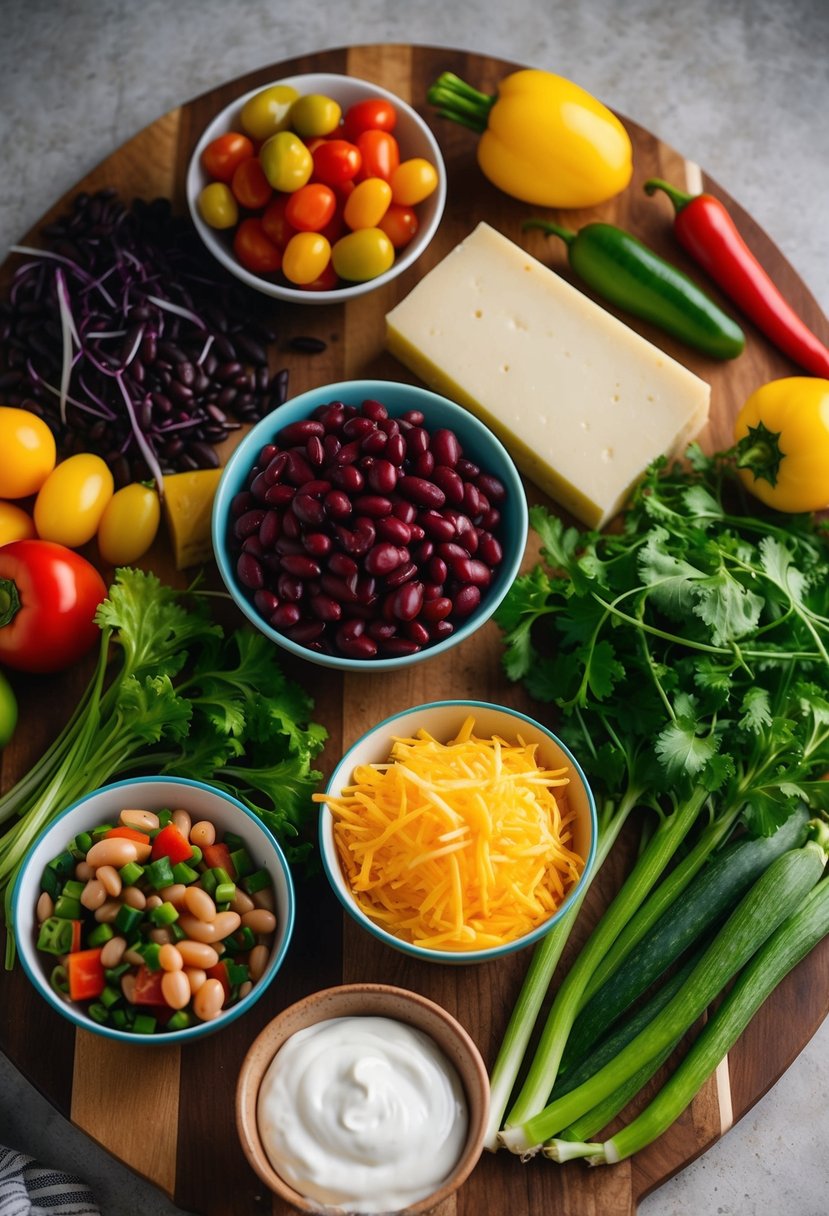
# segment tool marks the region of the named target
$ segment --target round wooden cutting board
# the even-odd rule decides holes
[[[429,967],[383,947],[342,916],[324,881],[298,878],[298,924],[286,964],[269,991],[246,1017],[191,1047],[124,1045],[74,1030],[37,996],[20,969],[0,975],[0,1047],[55,1107],[134,1170],[154,1181],[185,1209],[206,1216],[289,1211],[264,1191],[243,1157],[234,1129],[233,1099],[238,1066],[247,1046],[275,1012],[313,990],[349,981],[386,981],[419,991],[442,1004],[465,1024],[491,1066],[530,958],[527,950],[489,966]],[[291,393],[362,375],[408,381],[413,379],[383,348],[384,314],[479,221],[484,219],[568,277],[562,245],[537,234],[521,235],[520,224],[532,211],[489,186],[476,166],[472,133],[437,117],[426,103],[426,89],[442,70],[450,70],[487,92],[516,65],[451,50],[387,44],[336,50],[283,62],[222,86],[161,118],[105,160],[76,189],[116,188],[123,198],[169,196],[184,211],[184,173],[192,149],[206,122],[234,97],[286,75],[323,70],[362,76],[399,94],[426,116],[442,148],[448,171],[448,207],[437,236],[421,262],[385,288],[356,299],[346,307],[272,307],[279,338],[272,353],[273,367],[289,367]],[[562,1168],[540,1159],[524,1164],[508,1154],[485,1155],[458,1196],[440,1207],[438,1216],[525,1216],[540,1212],[584,1216],[629,1216],[641,1198],[705,1150],[777,1080],[816,1030],[825,1014],[829,987],[829,940],[783,982],[685,1115],[651,1148],[618,1167],[589,1170],[576,1161]],[[473,697],[516,706],[540,718],[549,713],[504,679],[498,631],[492,623],[437,664],[424,663],[407,672],[347,677],[301,662],[290,670],[316,697],[315,717],[331,734],[320,764],[327,773],[354,738],[391,712],[442,696]],[[723,198],[748,242],[810,327],[829,341],[828,322],[796,273],[748,215],[692,164],[636,124],[624,119],[634,145],[635,175],[629,190],[600,209],[560,217],[573,228],[598,217],[624,226],[703,283],[671,237],[671,209],[665,198],[646,199],[641,183],[654,174],[695,190],[703,187]],[[748,392],[767,380],[797,371],[746,323],[747,349],[737,361],[719,365],[641,325],[638,330],[712,384],[712,420],[701,441],[708,447],[729,445],[731,420]],[[72,709],[88,673],[77,668],[66,677],[14,682],[20,696],[22,729],[2,754],[2,788],[6,788],[34,762]],[[570,951],[579,945],[624,872],[624,850],[617,850],[595,884]],[[285,339],[310,333],[326,340],[324,353],[300,356],[284,349]],[[182,585],[161,539],[145,562],[163,577]],[[70,196],[57,202],[50,218],[66,206]],[[544,499],[528,484],[531,502]]]

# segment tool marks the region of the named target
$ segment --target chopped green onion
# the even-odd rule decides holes
[[[75,928],[70,920],[59,918],[53,916],[46,919],[40,926],[37,944],[37,950],[57,955],[62,955],[70,952]]]
[[[92,1019],[100,1024],[105,1024],[109,1019],[109,1012],[106,1006],[100,1002],[94,1002],[87,1007],[87,1013]]]
[[[53,968],[49,978],[50,985],[56,993],[62,996],[68,995],[68,976],[65,966],[59,964]]]

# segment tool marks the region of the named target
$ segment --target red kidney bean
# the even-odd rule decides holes
[[[364,568],[369,574],[383,576],[388,574],[409,559],[409,553],[407,549],[397,547],[389,542],[381,541],[373,546],[366,555],[364,561]]]
[[[419,425],[413,425],[405,434],[405,441],[407,457],[412,460],[428,449],[429,445],[429,433]]]
[[[385,449],[385,457],[397,467],[403,464],[406,454],[406,444],[404,438],[399,432],[390,434]]]
[[[331,551],[333,543],[331,537],[325,533],[321,532],[312,532],[303,534],[301,541],[303,547],[308,554],[314,558],[325,558]]]
[[[388,621],[375,619],[364,626],[371,637],[379,641],[395,636],[397,629],[396,623]]]
[[[266,513],[264,510],[256,508],[247,512],[236,519],[234,524],[233,531],[235,536],[238,540],[242,540],[258,531],[262,523]]]
[[[254,598],[254,604],[257,609],[263,616],[268,617],[279,607],[279,601],[276,595],[271,591],[266,588],[262,588],[255,591]]]
[[[231,502],[231,516],[237,518],[252,508],[255,504],[252,494],[248,490],[239,492],[235,495]]]
[[[409,543],[412,535],[412,527],[393,515],[389,515],[376,521],[377,536],[393,544],[405,546]]]
[[[411,470],[414,475],[426,479],[430,479],[436,464],[431,452],[427,450],[419,455],[412,463]]]
[[[430,637],[429,632],[425,626],[418,620],[412,620],[404,623],[403,629],[407,638],[421,647],[428,644]]]
[[[283,483],[277,483],[270,486],[265,495],[265,503],[271,506],[282,506],[291,502],[296,491],[292,485],[287,485]]]
[[[281,519],[279,513],[275,510],[270,510],[265,513],[259,528],[258,536],[261,543],[265,549],[269,549],[273,547],[281,532]]]
[[[414,562],[408,561],[399,566],[385,577],[385,586],[388,588],[396,588],[414,578],[418,571],[417,565]]]
[[[263,476],[269,485],[274,484],[280,480],[284,472],[288,459],[288,452],[282,451],[276,454],[268,463],[264,468]]]
[[[361,453],[361,448],[360,441],[356,439],[341,446],[335,457],[335,462],[338,466],[343,467],[353,465],[358,459]]]
[[[366,623],[363,619],[356,617],[352,617],[342,622],[336,632],[336,636],[337,640],[352,641],[363,635],[366,630]]]
[[[485,507],[481,505],[481,496],[476,486],[471,482],[465,482],[464,487],[463,506],[466,513],[472,520],[476,515],[483,514]]]
[[[461,545],[453,541],[439,543],[436,551],[438,556],[451,565],[451,561],[467,559],[469,555],[467,550]]]
[[[400,499],[396,497],[393,503],[392,511],[395,517],[410,525],[413,524],[417,516],[417,512],[413,503]]]
[[[301,613],[297,603],[281,603],[277,609],[273,612],[269,618],[269,622],[274,629],[282,631],[297,624],[301,617]]]
[[[461,457],[457,462],[456,467],[458,472],[463,478],[468,480],[477,478],[481,471],[479,467],[468,459]]]
[[[395,489],[398,478],[398,469],[392,462],[386,459],[378,458],[367,472],[368,485],[379,494],[388,495]]]
[[[505,487],[499,479],[488,473],[482,472],[476,477],[475,482],[478,489],[486,496],[490,503],[500,504],[505,501],[507,492]]]
[[[318,639],[323,635],[326,625],[326,620],[300,620],[298,623],[285,629],[285,635],[291,640],[302,645],[306,645]]]
[[[357,563],[350,557],[343,553],[335,551],[331,555],[328,562],[328,569],[333,574],[345,578],[352,576],[356,577],[359,569]]]
[[[265,548],[257,535],[252,535],[245,538],[242,544],[242,551],[253,555],[261,560],[265,553]]]
[[[321,525],[325,518],[325,507],[321,501],[303,492],[298,492],[292,501],[291,509],[301,523],[316,526]]]
[[[238,577],[244,586],[254,591],[263,588],[265,583],[265,573],[259,560],[250,553],[242,552],[237,560],[236,571]]]
[[[423,604],[423,583],[416,581],[410,581],[399,587],[394,595],[392,609],[394,616],[401,621],[413,620],[419,613]]]
[[[325,432],[330,433],[340,430],[346,419],[346,414],[344,406],[340,403],[331,403],[321,412],[319,420],[322,424]]]
[[[480,587],[469,584],[461,587],[453,597],[453,609],[456,616],[466,617],[477,609],[481,601]]]
[[[335,461],[337,455],[341,449],[342,445],[339,439],[333,434],[326,434],[323,443],[323,455],[324,463],[329,464]]]
[[[503,552],[502,547],[498,540],[489,532],[485,531],[479,531],[479,543],[477,552],[480,559],[493,568],[501,563],[503,556]]]
[[[323,622],[330,622],[339,621],[342,615],[342,607],[338,600],[323,593],[310,596],[309,606],[313,615]]]
[[[413,559],[420,565],[424,565],[434,555],[434,542],[430,540],[423,540],[416,545],[412,552]]]
[[[362,660],[370,659],[375,657],[378,649],[377,644],[372,638],[364,634],[351,638],[341,638],[339,630],[335,636],[338,649],[346,657]]]
[[[375,456],[383,453],[386,447],[388,439],[385,433],[379,430],[373,430],[365,435],[361,442],[361,449],[364,454],[368,456]]]
[[[356,493],[364,487],[364,475],[354,464],[349,464],[334,470],[331,474],[331,479],[334,485],[348,493]]]
[[[318,467],[322,465],[325,459],[325,451],[322,440],[317,434],[308,439],[305,448],[305,455],[311,465]]]
[[[351,439],[358,437],[362,437],[376,429],[376,425],[374,421],[364,416],[356,415],[347,420],[341,428],[343,435]]]
[[[311,466],[299,450],[295,448],[289,452],[284,472],[284,479],[298,488],[315,477]]]
[[[404,412],[401,416],[403,420],[409,423],[413,426],[422,426],[425,421],[425,416],[422,411],[415,409],[411,409]]]
[[[430,639],[434,642],[439,642],[450,636],[454,631],[454,625],[447,619],[443,619],[432,623],[430,630]]]
[[[282,447],[290,447],[294,445],[304,444],[312,436],[322,437],[325,433],[325,428],[322,422],[311,419],[306,419],[293,422],[287,425],[277,432],[275,439]]]
[[[352,508],[360,514],[374,518],[390,515],[393,505],[389,498],[380,494],[373,494],[369,495],[359,495],[352,500]]]
[[[444,589],[442,584],[430,582],[424,582],[424,601],[430,601],[442,597],[444,593]]]
[[[361,407],[361,414],[377,422],[388,417],[388,411],[384,404],[376,399],[369,398],[363,401]]]
[[[264,503],[265,497],[268,487],[264,472],[260,472],[254,478],[251,483],[251,487],[250,491],[257,503]]]
[[[434,510],[421,511],[417,516],[418,522],[426,534],[437,541],[448,542],[452,540],[456,534],[454,523],[446,516]]]
[[[356,597],[359,603],[365,606],[371,604],[376,598],[376,582],[375,578],[369,575],[362,575],[357,578],[354,587]]]
[[[295,515],[290,511],[286,511],[282,517],[282,525],[283,537],[293,540],[297,540],[300,536],[301,530],[299,521]]]
[[[501,512],[496,508],[490,507],[484,514],[480,522],[480,526],[487,531],[492,532],[498,527],[501,519]]]
[[[463,504],[464,494],[464,482],[454,469],[442,464],[437,464],[431,475],[433,481],[443,490],[447,502],[457,506]]]
[[[320,576],[321,570],[319,563],[309,557],[302,555],[286,555],[282,560],[283,569],[288,573],[300,578],[315,578]]]
[[[325,479],[315,478],[305,483],[299,488],[299,492],[310,496],[314,498],[321,498],[332,490],[332,485],[330,481]]]
[[[448,573],[448,569],[444,560],[440,556],[434,555],[428,562],[426,568],[426,572],[429,579],[438,584],[443,584],[446,580]]]
[[[453,610],[453,602],[449,597],[441,596],[436,598],[425,601],[422,610],[422,615],[424,619],[432,623],[436,621],[441,620],[449,616]]]
[[[302,597],[304,590],[302,582],[300,579],[288,573],[281,573],[278,577],[276,587],[277,593],[280,601],[286,601],[290,603],[298,603]]]
[[[326,514],[333,519],[346,519],[351,513],[351,501],[346,493],[342,490],[333,490],[324,496],[323,503]]]
[[[453,431],[446,428],[438,428],[432,433],[430,443],[430,450],[434,457],[437,464],[454,468],[462,454],[461,445]]]
[[[445,494],[438,486],[424,478],[412,475],[404,475],[398,479],[397,490],[402,496],[420,506],[435,509],[445,505]]]
[[[377,420],[377,427],[390,437],[400,433],[400,428],[398,420],[387,416]]]
[[[335,574],[327,573],[322,574],[320,581],[322,591],[344,605],[352,604],[357,602],[356,588],[356,573],[353,577],[354,582],[349,582]]]
[[[409,639],[395,636],[385,640],[380,641],[379,648],[382,654],[388,657],[405,657],[418,652],[422,648],[416,643]]]
[[[261,448],[256,463],[261,468],[266,468],[274,457],[278,454],[279,450],[278,446],[273,443],[268,443]]]

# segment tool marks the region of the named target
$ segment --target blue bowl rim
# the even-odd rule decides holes
[[[594,793],[581,766],[566,744],[547,726],[519,710],[492,702],[462,699],[445,699],[403,709],[386,718],[355,740],[335,767],[326,786],[326,793],[330,792],[335,779],[347,763],[354,750],[374,734],[390,728],[395,721],[412,713],[448,707],[502,711],[520,722],[525,722],[550,737],[565,755],[582,782],[586,792],[591,824],[590,846],[580,878],[553,916],[528,934],[502,946],[467,952],[450,952],[421,947],[398,938],[375,923],[358,909],[355,903],[344,895],[334,877],[323,837],[324,818],[331,813],[322,805],[318,833],[319,845],[324,871],[333,891],[346,911],[365,929],[381,942],[422,961],[456,965],[491,962],[534,944],[548,933],[590,883],[597,850],[598,820]]]
[[[448,398],[420,386],[396,381],[373,379],[356,379],[321,385],[291,398],[255,424],[230,455],[217,487],[212,511],[211,528],[213,550],[221,579],[239,609],[255,627],[273,642],[297,657],[317,665],[344,671],[370,672],[401,669],[439,656],[467,638],[490,619],[506,595],[520,568],[529,533],[529,512],[523,484],[512,457],[496,435],[469,410]],[[224,531],[232,495],[242,487],[243,454],[249,462],[251,449],[262,443],[251,438],[270,428],[278,429],[277,415],[287,406],[300,407],[309,402],[308,411],[324,401],[354,397],[383,399],[383,392],[411,397],[411,407],[436,402],[453,413],[496,453],[502,465],[491,471],[504,482],[513,501],[518,535],[514,553],[505,553],[497,575],[498,594],[491,587],[481,606],[446,639],[409,656],[364,660],[318,654],[272,629],[238,588],[228,558]]]
[[[267,982],[254,984],[249,994],[234,1005],[218,1019],[176,1031],[150,1035],[140,1035],[97,1024],[93,1019],[80,1016],[69,1003],[61,1000],[48,986],[41,988],[40,979],[31,966],[26,952],[17,947],[17,954],[25,973],[35,989],[62,1015],[78,1027],[116,1041],[156,1045],[167,1045],[192,1041],[217,1032],[247,1012],[262,996],[282,966],[293,934],[295,918],[295,892],[289,866],[279,843],[265,823],[235,797],[205,782],[183,777],[159,775],[123,779],[100,786],[79,798],[46,825],[28,849],[20,867],[11,896],[12,924],[16,923],[18,906],[23,896],[23,876],[35,851],[45,836],[56,828],[62,821],[95,795],[115,789],[150,783],[174,784],[210,790],[230,803],[263,831],[272,845],[286,884],[287,917],[281,946],[268,968],[269,976]]]

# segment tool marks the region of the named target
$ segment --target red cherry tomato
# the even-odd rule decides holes
[[[332,139],[324,141],[317,146],[313,153],[314,168],[313,173],[314,178],[330,186],[337,186],[355,178],[361,167],[361,155],[357,146],[343,139]]]
[[[321,182],[310,182],[288,196],[284,214],[287,222],[297,230],[319,232],[327,225],[334,215],[337,207],[337,199],[333,189]]]
[[[330,261],[318,277],[310,283],[301,284],[302,289],[308,291],[324,291],[333,290],[340,286],[340,280]]]
[[[361,179],[376,177],[388,181],[400,162],[399,148],[395,137],[387,132],[379,129],[371,129],[360,134],[357,140],[357,146],[362,156],[362,165],[359,175]]]
[[[261,217],[262,227],[267,237],[278,249],[283,250],[296,230],[288,221],[286,217],[287,205],[290,195],[282,194],[276,196],[267,207]]]
[[[383,98],[370,98],[354,104],[346,111],[341,129],[346,138],[354,142],[362,132],[370,129],[393,130],[397,120],[396,110],[392,102]]]
[[[201,155],[202,166],[211,178],[230,183],[239,164],[254,155],[254,145],[246,135],[231,131],[216,138],[205,147]]]
[[[378,227],[389,237],[395,249],[400,249],[406,246],[417,233],[419,226],[419,220],[413,207],[392,203],[378,223]]]
[[[100,574],[84,557],[63,545],[43,540],[33,539],[12,542],[0,548],[0,663],[25,672],[50,673],[61,671],[75,663],[99,641],[101,634],[94,620],[95,611],[108,592]]]
[[[268,236],[261,220],[251,217],[242,221],[235,233],[233,244],[233,250],[240,263],[253,274],[264,274],[273,273],[281,269],[282,253]]]
[[[234,172],[231,183],[231,191],[240,205],[249,210],[260,210],[266,206],[273,194],[272,188],[268,182],[258,158],[251,157],[239,163]]]

